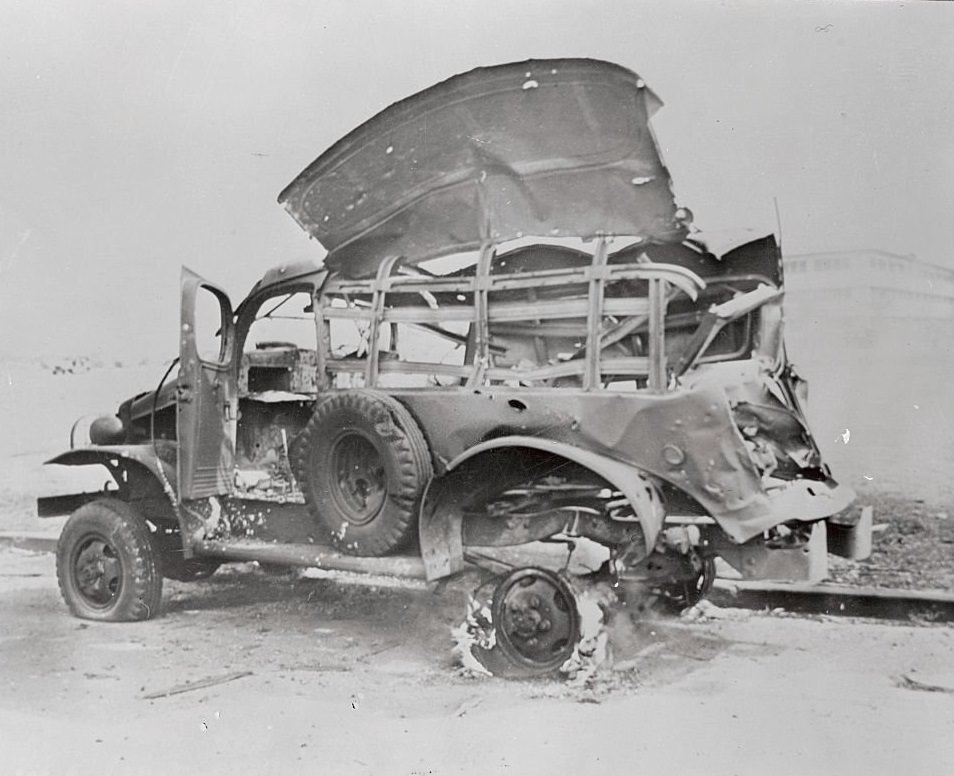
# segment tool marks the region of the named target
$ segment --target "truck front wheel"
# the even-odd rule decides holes
[[[57,575],[61,593],[71,612],[81,618],[102,621],[133,621],[149,619],[159,612],[162,592],[162,578],[160,562],[146,522],[132,506],[116,499],[101,499],[85,505],[76,511],[66,523],[59,540],[57,550]]]

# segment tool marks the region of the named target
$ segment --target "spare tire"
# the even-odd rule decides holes
[[[433,474],[430,452],[419,426],[406,408],[392,397],[371,390],[353,390],[333,394],[319,403],[296,444],[295,470],[309,509],[318,522],[331,533],[333,542],[341,550],[355,555],[378,556],[394,552],[407,546],[415,538],[420,498]]]

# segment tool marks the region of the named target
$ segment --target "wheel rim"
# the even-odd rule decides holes
[[[362,525],[371,522],[382,509],[387,495],[387,477],[382,457],[373,443],[364,436],[352,433],[341,436],[335,441],[332,452],[331,468],[333,473],[330,491],[340,514],[353,524]]]
[[[115,549],[106,538],[98,535],[91,535],[78,543],[72,557],[71,568],[72,581],[77,592],[89,606],[100,609],[108,609],[122,593],[122,564]]]
[[[504,654],[516,665],[542,672],[550,671],[560,667],[571,655],[580,637],[579,617],[572,592],[566,583],[555,574],[543,569],[526,568],[518,570],[510,574],[495,592],[492,611],[497,643]]]

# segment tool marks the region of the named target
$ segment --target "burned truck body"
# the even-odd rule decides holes
[[[158,610],[162,576],[188,580],[210,574],[222,560],[246,560],[405,574],[435,581],[485,561],[503,572],[493,599],[496,642],[512,661],[534,671],[554,670],[569,657],[580,637],[570,579],[544,562],[509,568],[493,551],[545,542],[588,542],[603,550],[602,562],[591,574],[613,580],[636,580],[678,609],[705,596],[719,555],[746,577],[805,577],[827,523],[850,504],[853,494],[833,480],[809,431],[802,406],[803,384],[786,359],[783,337],[781,253],[772,235],[717,250],[691,228],[691,214],[677,206],[648,120],[661,103],[637,75],[617,66],[590,60],[548,60],[482,68],[446,81],[386,109],[327,150],[280,194],[279,200],[297,222],[329,251],[322,265],[289,264],[269,271],[234,311],[224,291],[184,269],[178,373],[91,426],[89,443],[52,459],[53,464],[107,466],[115,481],[106,492],[40,499],[40,514],[74,513],[62,536],[57,566],[65,598],[75,614],[96,619],[141,619]],[[848,554],[855,551],[851,529],[832,524]]]

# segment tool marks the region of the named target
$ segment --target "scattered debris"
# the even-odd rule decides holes
[[[215,677],[208,677],[204,679],[188,682],[163,690],[145,694],[139,697],[145,700],[152,700],[160,698],[184,693],[234,681],[241,678],[252,675],[253,671],[241,671]]]
[[[451,636],[454,643],[452,653],[459,666],[461,674],[465,676],[492,676],[491,672],[483,665],[473,652],[475,647],[488,651],[492,650],[496,642],[494,629],[491,620],[491,612],[489,606],[481,603],[471,594],[468,598],[467,614],[463,623],[452,629]]]
[[[570,679],[571,685],[580,686],[592,681],[601,667],[611,662],[611,651],[609,645],[609,635],[606,628],[606,611],[612,611],[612,605],[617,602],[617,597],[607,585],[594,585],[579,593],[576,601],[580,616],[581,637],[573,653],[559,670]]]
[[[481,704],[483,699],[477,696],[473,696],[461,702],[453,713],[453,716],[459,718],[464,716],[476,708]]]
[[[720,607],[705,599],[685,610],[681,613],[680,618],[686,621],[693,622],[715,620],[736,620],[745,619],[749,616],[748,612],[738,609],[732,609]]]
[[[97,366],[89,356],[79,356],[77,357],[65,357],[52,364],[43,363],[44,368],[50,371],[53,375],[80,374],[87,373]]]
[[[365,660],[370,657],[378,655],[400,646],[405,642],[398,640],[400,641],[391,641],[374,648],[357,658],[359,660]]]
[[[907,675],[901,675],[896,682],[897,687],[928,692],[937,692],[950,694],[954,694],[954,687],[950,687],[924,683],[916,680]]]

